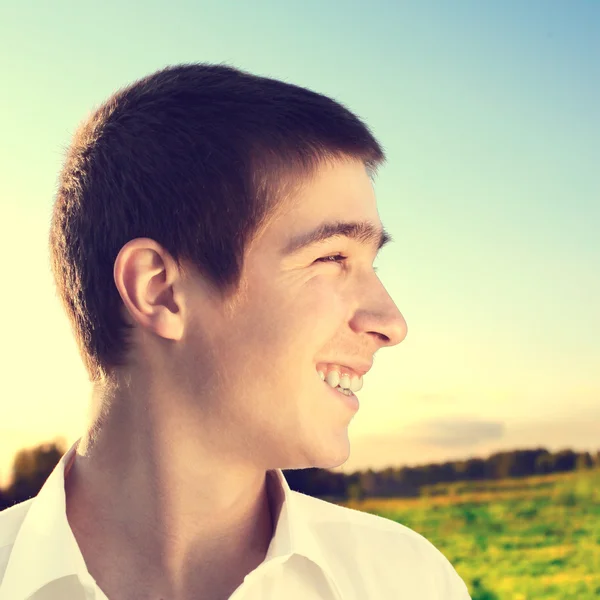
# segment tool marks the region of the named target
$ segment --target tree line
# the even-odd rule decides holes
[[[600,468],[600,449],[593,454],[589,452],[578,452],[568,449],[561,450],[554,453],[542,448],[496,452],[487,457],[427,464],[413,467],[404,466],[397,468],[390,467],[377,471],[370,469],[347,474],[334,472],[324,469],[283,470],[290,488],[312,496],[334,500],[363,499],[370,497],[419,497],[423,487],[443,483],[494,480],[532,476],[594,468]]]
[[[421,495],[422,488],[433,484],[472,481],[495,480],[595,468],[600,468],[600,449],[594,453],[565,449],[554,453],[542,448],[497,452],[485,458],[476,458],[410,467],[388,468],[378,471],[370,469],[347,474],[316,468],[296,470],[282,470],[291,489],[316,497],[342,501],[372,497],[415,497]],[[13,461],[10,483],[5,489],[0,488],[0,510],[29,499],[36,495],[66,450],[60,443],[52,442],[19,451]]]

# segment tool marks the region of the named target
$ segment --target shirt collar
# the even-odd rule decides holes
[[[75,451],[79,440],[77,440],[61,459],[31,503],[14,542],[0,590],[0,600],[23,600],[29,597],[42,587],[59,578],[75,574],[85,583],[91,579],[81,553],[67,519],[64,484],[65,478],[75,457]]]
[[[295,554],[303,556],[316,564],[323,572],[328,579],[335,593],[338,600],[342,598],[339,585],[334,577],[315,531],[316,522],[311,517],[308,504],[301,501],[302,494],[291,490],[287,481],[281,469],[275,469],[267,472],[274,484],[272,497],[275,505],[274,518],[277,518],[277,510],[281,509],[276,524],[276,530],[266,555],[265,562]]]
[[[66,516],[65,479],[75,459],[79,438],[63,456],[31,503],[14,542],[0,590],[0,600],[25,600],[49,583],[61,577],[76,575],[84,586],[93,586],[95,582],[90,574]],[[301,494],[291,490],[280,468],[267,472],[275,518],[275,530],[265,558],[265,563],[274,560],[282,561],[295,554],[301,555],[315,563],[326,575],[339,599],[340,591],[310,522],[310,514],[304,509],[305,503],[299,502]]]

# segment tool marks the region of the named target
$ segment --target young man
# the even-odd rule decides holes
[[[192,64],[166,68],[117,92],[88,118],[76,132],[61,175],[50,232],[51,263],[57,287],[93,385],[90,426],[63,457],[37,497],[5,510],[0,516],[0,599],[219,600],[466,600],[466,586],[443,555],[421,536],[394,521],[331,504],[290,490],[280,470],[340,466],[350,455],[347,427],[359,408],[354,397],[334,388],[338,371],[342,384],[357,390],[378,349],[399,344],[407,334],[407,324],[372,268],[378,250],[389,238],[381,226],[371,179],[385,155],[365,124],[340,104],[312,91],[221,65]]]

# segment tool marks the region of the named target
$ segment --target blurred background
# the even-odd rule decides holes
[[[375,183],[380,218],[395,240],[376,259],[377,272],[409,324],[405,342],[378,355],[359,395],[362,408],[350,424],[351,456],[343,466],[318,475],[324,487],[313,488],[316,473],[307,472],[293,485],[390,516],[384,509],[363,504],[370,496],[422,498],[475,494],[487,517],[471,507],[445,516],[460,543],[444,546],[451,533],[405,512],[402,520],[442,547],[467,583],[474,598],[591,598],[600,593],[600,558],[586,559],[590,573],[574,569],[582,562],[567,548],[560,551],[547,540],[564,540],[566,532],[513,531],[499,547],[508,562],[503,577],[496,578],[466,556],[485,553],[494,534],[500,536],[515,506],[493,502],[525,502],[524,515],[537,527],[542,520],[570,519],[583,506],[572,531],[582,531],[572,547],[587,541],[600,546],[600,531],[590,517],[599,503],[592,477],[600,456],[600,2],[474,2],[307,1],[295,5],[267,0],[249,3],[152,0],[140,7],[111,0],[98,4],[70,1],[0,2],[0,249],[3,259],[0,430],[0,487],[14,486],[11,503],[32,493],[85,426],[90,388],[67,322],[53,290],[47,248],[50,212],[64,153],[79,122],[113,91],[167,65],[189,62],[224,62],[241,69],[307,87],[336,99],[365,120],[388,155]],[[537,570],[510,588],[509,566],[523,561],[513,552],[523,538],[552,549]],[[495,482],[496,487],[438,487],[457,480]],[[550,516],[534,499],[553,488],[547,504],[564,512]],[[500,480],[538,476],[520,489]],[[523,595],[542,573],[549,577],[544,587]],[[17,487],[19,473],[30,473],[33,487]],[[552,580],[553,571],[572,574],[561,584]],[[38,447],[37,455],[17,452]]]

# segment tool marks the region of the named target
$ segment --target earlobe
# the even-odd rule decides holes
[[[183,334],[183,320],[179,311],[173,312],[164,306],[160,306],[152,320],[152,325],[151,329],[162,338],[177,341],[181,339]]]

